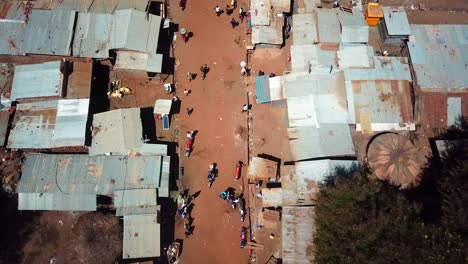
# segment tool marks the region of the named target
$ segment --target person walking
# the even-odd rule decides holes
[[[219,17],[221,15],[222,11],[222,9],[217,5],[214,9],[216,13],[217,16]]]
[[[232,26],[232,28],[235,28],[237,25],[238,23],[233,17],[230,22]]]
[[[188,71],[187,76],[190,83],[194,78],[194,74],[190,72],[189,73]]]
[[[200,67],[200,68],[202,80],[204,80],[206,77],[207,72],[209,71],[209,66],[208,68],[207,64],[205,64]]]
[[[244,13],[243,8],[240,8],[239,11],[239,18],[241,22],[242,24],[243,22],[245,13],[244,15]]]
[[[192,113],[193,111],[193,108],[186,108],[186,111],[189,117]]]
[[[191,93],[191,90],[184,89],[184,95],[187,96]]]
[[[192,139],[193,139],[194,131],[188,131],[187,134],[187,138]]]
[[[246,104],[244,104],[242,109],[242,113],[247,112],[249,110],[249,106]]]

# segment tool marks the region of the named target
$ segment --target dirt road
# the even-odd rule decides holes
[[[187,9],[182,12],[178,6],[178,1],[172,0],[169,11],[171,18],[179,24],[179,28],[185,28],[194,35],[187,43],[183,43],[181,36],[178,34],[175,50],[176,64],[176,82],[178,94],[182,101],[182,110],[177,120],[180,131],[179,143],[183,148],[187,140],[186,135],[187,130],[197,130],[193,152],[190,158],[181,158],[181,163],[185,167],[184,186],[190,188],[191,194],[200,190],[200,195],[196,198],[192,212],[194,232],[190,238],[185,238],[182,220],[178,215],[176,221],[176,238],[184,238],[182,257],[182,263],[246,263],[248,259],[248,251],[239,248],[241,223],[238,210],[231,209],[229,205],[217,196],[228,187],[235,188],[239,194],[243,189],[243,181],[234,181],[235,163],[239,160],[247,161],[247,115],[240,112],[247,99],[247,91],[241,79],[239,62],[245,59],[245,51],[242,39],[244,35],[242,26],[232,29],[230,22],[232,17],[225,14],[217,17],[214,10],[216,1],[187,1]],[[219,175],[210,190],[207,185],[207,172],[211,163],[217,163]],[[206,63],[210,69],[205,80],[201,79],[199,67]],[[199,75],[190,83],[186,74],[190,71]],[[191,117],[185,113],[185,108],[194,108]],[[187,96],[183,94],[183,89],[189,89],[193,92]],[[233,17],[237,18],[237,12]]]

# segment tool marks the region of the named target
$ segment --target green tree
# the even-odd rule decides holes
[[[416,259],[421,257],[419,250],[415,250],[422,237],[421,225],[418,219],[418,209],[415,204],[409,202],[404,195],[395,188],[379,181],[369,180],[365,174],[357,174],[350,176],[338,176],[332,177],[322,186],[316,208],[316,227],[317,231],[315,242],[317,263],[404,263],[409,259]]]

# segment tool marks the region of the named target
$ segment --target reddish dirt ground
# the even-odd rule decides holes
[[[249,250],[243,250],[239,248],[241,223],[238,210],[231,209],[229,205],[217,196],[228,187],[235,188],[238,193],[242,192],[245,184],[244,179],[238,181],[234,180],[235,165],[238,160],[247,161],[247,116],[241,112],[243,104],[247,102],[247,90],[241,79],[239,62],[245,59],[243,24],[233,30],[229,22],[231,18],[223,14],[218,18],[213,10],[217,3],[213,1],[205,1],[197,2],[188,0],[185,12],[178,9],[178,1],[170,1],[171,9],[169,9],[172,19],[178,23],[180,28],[186,28],[195,35],[185,44],[178,33],[175,51],[177,70],[175,78],[179,96],[182,101],[182,110],[175,123],[180,131],[179,144],[184,147],[187,139],[185,135],[188,130],[197,130],[193,152],[190,158],[181,158],[181,164],[186,168],[182,185],[190,188],[190,193],[201,192],[194,202],[193,215],[194,234],[187,240],[183,233],[183,222],[180,217],[176,217],[176,238],[184,239],[181,263],[247,263]],[[218,164],[219,176],[209,190],[206,177],[209,165],[214,162]],[[203,81],[199,73],[200,66],[206,63],[211,69]],[[186,75],[188,71],[199,74],[190,84]],[[185,112],[186,107],[195,109],[190,117]],[[193,92],[186,97],[183,93],[183,89],[189,89]]]

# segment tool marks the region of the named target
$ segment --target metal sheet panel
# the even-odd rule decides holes
[[[314,127],[304,127],[288,128],[288,134],[293,160],[296,161],[307,159],[324,157],[351,156],[355,155],[354,147],[351,136],[350,130],[348,124],[320,124],[320,128]]]
[[[114,207],[116,207],[116,215],[118,216],[140,214],[157,214],[157,193],[155,188],[150,189],[138,189],[122,190],[118,190],[114,191]]]
[[[411,31],[406,12],[404,7],[382,7],[384,15],[384,22],[386,26],[387,31],[390,36],[407,36],[411,35]]]
[[[150,214],[148,215],[125,215],[124,218],[123,250],[123,259],[141,258],[158,257],[160,256],[160,225],[157,221],[157,214]]]
[[[307,264],[314,263],[314,245],[313,241],[316,233],[315,220],[315,207],[296,207],[284,206],[282,212],[282,259],[284,263]]]
[[[62,82],[62,74],[60,71],[61,61],[52,61],[36,64],[22,65],[18,65],[15,67],[15,71],[13,79],[13,84],[11,94],[11,99],[13,100],[37,97],[57,97],[61,96]]]
[[[292,18],[293,22],[292,31],[293,38],[293,42],[292,42],[294,46],[301,45],[311,45],[318,42],[317,22],[317,18],[316,13],[306,13],[304,14],[293,14]]]
[[[89,154],[90,156],[109,153],[122,154],[126,154],[131,150],[137,149],[141,148],[143,143],[142,138],[142,126],[139,108],[129,108],[127,109],[121,109],[95,114],[93,120],[93,134],[92,145],[89,150]]]
[[[35,210],[58,211],[96,211],[96,195],[92,194],[83,194],[45,193],[18,193],[18,210]]]
[[[461,115],[462,117],[461,97],[448,97],[447,100],[447,126],[449,126],[456,125],[460,119]]]
[[[319,39],[321,43],[338,43],[341,41],[340,36],[340,25],[337,14],[335,10],[327,9],[319,9],[317,13],[318,13],[318,23],[317,21],[318,27]]]

